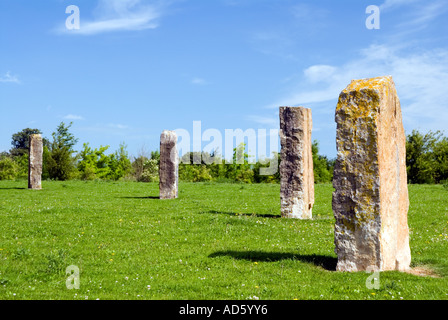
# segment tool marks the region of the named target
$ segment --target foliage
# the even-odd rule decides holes
[[[143,152],[131,162],[125,144],[121,143],[119,149],[112,154],[107,155],[108,146],[97,149],[90,148],[88,143],[84,144],[84,149],[75,156],[74,146],[78,141],[69,130],[73,123],[67,125],[62,121],[52,135],[53,141],[44,140],[43,163],[43,179],[66,180],[79,177],[84,180],[106,179],[113,180],[129,177],[136,181],[147,182],[158,181],[160,155],[160,151]],[[264,183],[280,183],[279,166],[273,175],[262,175],[260,169],[268,167],[270,163],[280,165],[281,158],[279,153],[274,152],[271,158],[264,161],[259,160],[254,163],[249,162],[249,157],[245,150],[245,145],[241,144],[233,150],[232,163],[227,163],[215,150],[210,153],[200,152],[189,152],[182,157],[179,166],[179,177],[180,181],[201,182],[213,181],[218,182]],[[448,180],[448,137],[443,136],[440,131],[423,134],[414,129],[406,138],[406,162],[408,182],[416,184],[429,183],[442,183]],[[12,148],[10,152],[2,152],[0,158],[2,162],[0,169],[0,179],[22,179],[27,177],[28,171],[29,135],[42,132],[38,129],[26,128],[12,136]],[[312,152],[315,183],[332,182],[335,160],[319,154],[319,143],[315,140],[312,145]]]
[[[110,169],[109,164],[110,158],[104,153],[110,146],[102,146],[98,149],[94,149],[90,148],[88,143],[83,143],[83,150],[79,154],[80,160],[77,167],[81,174],[81,179],[86,180],[91,180],[105,178],[110,174]]]
[[[29,163],[29,157],[28,153],[23,153],[20,155],[14,156],[13,159],[17,166],[17,169],[16,178],[21,179],[27,178],[28,177]]]
[[[76,152],[72,149],[78,140],[74,136],[69,130],[72,125],[72,121],[68,126],[62,121],[55,131],[52,134],[53,140],[50,145],[49,152],[46,158],[46,169],[48,172],[49,179],[60,180],[67,180],[75,176],[76,172],[76,158],[72,155]]]
[[[111,180],[117,180],[123,177],[131,171],[132,166],[127,153],[125,144],[120,144],[119,149],[115,153],[108,155],[104,154],[110,146],[102,146],[98,149],[92,149],[88,143],[83,143],[83,150],[79,153],[78,158],[80,158],[77,167],[80,173],[80,178],[84,180],[106,179]]]
[[[260,160],[256,162],[257,163],[253,166],[254,180],[255,183],[279,183],[280,181],[280,174],[279,169],[281,161],[281,157],[280,153],[274,152],[271,158],[267,159],[262,163]],[[271,166],[271,165],[274,166],[275,174],[271,175],[263,175],[261,171],[259,171],[263,168],[267,168]],[[274,159],[277,158],[276,160]]]
[[[439,183],[444,180],[448,179],[448,138],[443,136],[441,132],[439,131],[434,132],[430,131],[424,135],[414,129],[407,137],[406,142],[406,161],[408,181],[410,183],[415,183],[419,184],[424,183]]]
[[[109,177],[113,180],[118,180],[124,177],[129,174],[132,170],[132,165],[128,153],[126,144],[124,142],[119,145],[119,149],[109,156],[110,160],[109,165],[111,172]]]
[[[208,155],[206,153],[196,152],[188,152],[180,158],[179,169],[179,180],[183,181],[196,182],[203,182],[212,180],[211,169],[206,165],[205,160]],[[199,163],[198,159],[201,159]]]
[[[314,179],[315,183],[322,183],[331,182],[333,178],[334,160],[330,160],[325,156],[319,155],[318,140],[314,140],[312,144],[312,152],[314,171]]]
[[[13,180],[17,177],[18,167],[15,161],[10,157],[2,157],[0,160],[0,180]]]
[[[443,183],[443,187],[446,188],[444,189],[448,191],[448,180],[445,180]]]
[[[159,177],[159,160],[152,158],[151,159],[147,159],[143,164],[143,169],[141,174],[137,181],[142,182],[153,182],[158,181]]]
[[[20,156],[24,154],[25,153],[29,154],[29,136],[33,134],[42,134],[42,133],[39,129],[35,129],[27,128],[21,131],[16,133],[12,135],[12,148],[10,152],[12,156]],[[45,138],[43,138],[43,144],[44,146],[48,146],[49,144],[48,140]]]

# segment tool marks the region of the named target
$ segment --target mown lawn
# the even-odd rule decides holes
[[[313,211],[314,219],[305,221],[280,218],[279,184],[256,184],[180,183],[178,200],[158,200],[158,185],[132,182],[43,182],[44,189],[40,191],[26,190],[26,181],[0,181],[0,299],[92,299],[261,299],[448,299],[448,191],[437,185],[409,185],[410,199],[409,223],[413,267],[431,271],[436,277],[396,272],[381,272],[379,289],[367,289],[366,281],[370,275],[364,272],[350,273],[334,271],[337,260],[334,252],[333,233],[334,220],[331,205],[332,185],[326,184],[316,185],[316,203]],[[65,269],[72,264],[80,268],[80,289],[67,290]]]

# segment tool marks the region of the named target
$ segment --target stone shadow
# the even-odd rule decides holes
[[[140,197],[132,196],[126,196],[122,197],[118,197],[118,198],[125,199],[160,199],[160,197],[158,196],[144,196]]]
[[[318,255],[314,254],[310,255],[306,255],[291,253],[274,252],[254,251],[253,250],[247,251],[238,251],[229,250],[225,251],[218,251],[211,254],[208,256],[211,258],[226,256],[232,257],[233,259],[242,260],[247,260],[257,262],[272,262],[284,260],[296,260],[308,263],[311,263],[328,271],[335,271],[337,264],[337,258],[335,257],[323,255]]]

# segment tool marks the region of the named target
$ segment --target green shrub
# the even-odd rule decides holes
[[[138,178],[137,180],[140,182],[153,182],[158,181],[159,177],[159,167],[158,160],[156,159],[148,159],[144,162],[143,166],[143,170],[141,174]]]
[[[17,177],[18,171],[18,166],[11,158],[7,157],[6,157],[0,160],[0,180],[13,180]]]

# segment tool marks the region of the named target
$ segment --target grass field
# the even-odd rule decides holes
[[[370,275],[364,272],[350,273],[334,271],[337,260],[334,252],[333,231],[334,221],[331,205],[332,185],[326,184],[316,185],[316,200],[312,220],[305,221],[280,218],[279,184],[254,184],[180,183],[178,200],[158,200],[158,185],[132,182],[43,182],[43,191],[26,190],[26,181],[0,181],[0,299],[83,299],[174,299],[261,299],[448,299],[448,191],[437,185],[409,185],[410,201],[409,219],[412,266],[421,273],[431,273],[425,276],[396,272],[381,272],[379,289],[367,289],[366,281]],[[74,265],[80,269],[80,290],[66,288],[66,267]]]

